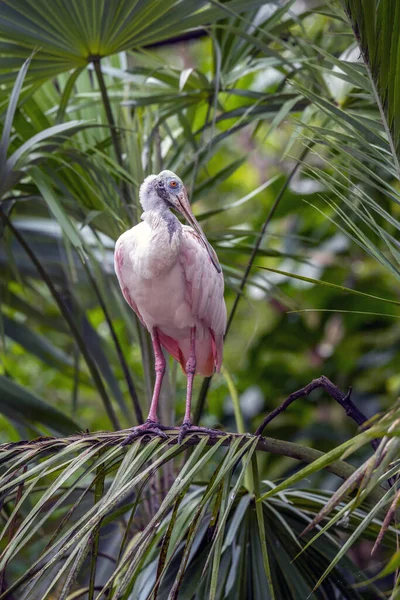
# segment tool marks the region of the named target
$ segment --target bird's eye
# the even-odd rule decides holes
[[[176,180],[172,180],[169,182],[169,186],[174,189],[176,189],[178,186],[178,182]]]

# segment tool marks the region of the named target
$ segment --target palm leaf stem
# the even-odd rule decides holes
[[[242,278],[228,319],[225,337],[226,337],[232,324],[240,300],[247,282],[255,259],[265,235],[267,228],[271,221],[289,185],[301,165],[313,144],[313,141],[304,148],[302,152],[278,193],[268,213],[256,240],[250,257]],[[204,409],[207,396],[213,376],[204,378],[199,394],[194,416],[194,423],[198,424]]]
[[[110,101],[108,94],[101,67],[100,57],[98,56],[92,58],[92,63],[95,71],[99,86],[103,104],[105,111],[110,131],[110,133],[117,161],[120,167],[123,168],[123,163],[121,146]],[[126,182],[123,179],[121,184],[122,190],[122,196],[125,206],[127,214],[132,221],[133,218],[133,214],[129,204],[129,195]]]
[[[102,399],[106,411],[111,423],[115,429],[120,429],[120,424],[104,385],[97,367],[88,350],[76,324],[74,318],[53,283],[50,277],[24,238],[5,213],[0,208],[0,218],[9,229],[35,266],[39,274],[51,293],[70,329],[88,366],[90,373]]]

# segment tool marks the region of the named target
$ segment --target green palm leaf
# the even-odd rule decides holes
[[[47,429],[59,434],[63,434],[75,432],[79,430],[79,426],[70,418],[54,407],[48,404],[33,393],[7,377],[0,376],[0,412],[15,422],[26,425],[30,423],[35,423],[45,425]]]
[[[45,0],[5,0],[2,4],[0,14],[0,54],[14,60],[20,57],[26,57],[34,49],[39,49],[32,63],[30,79],[46,79],[64,71],[81,67],[93,61],[125,50],[137,48],[162,41],[188,30],[211,23],[224,17],[227,8],[236,13],[247,11],[266,3],[260,0],[252,0],[245,4],[239,0],[231,0],[222,7],[203,0],[153,0],[142,2],[131,0],[56,0],[50,3]],[[13,77],[13,72],[9,71],[0,77],[3,82]]]
[[[400,4],[391,0],[342,0],[361,50],[371,78],[376,99],[397,166],[397,173],[400,178],[400,84]]]
[[[300,600],[306,596],[324,598],[340,590],[342,599],[358,599],[362,597],[352,586],[353,577],[364,578],[347,556],[330,564],[338,550],[339,540],[337,534],[323,534],[310,546],[311,534],[300,539],[300,533],[331,497],[331,493],[286,488],[285,495],[274,494],[266,501],[260,496],[273,485],[267,481],[261,482],[256,463],[258,437],[236,436],[220,436],[218,440],[211,440],[206,436],[188,441],[194,444],[165,494],[150,505],[147,500],[151,477],[186,449],[175,445],[177,433],[171,432],[169,440],[136,441],[129,449],[120,447],[126,433],[120,432],[59,440],[43,439],[32,445],[4,445],[2,455],[3,475],[0,479],[0,490],[8,516],[1,535],[5,537],[16,522],[14,534],[0,557],[0,568],[12,567],[19,557],[29,555],[33,543],[37,553],[31,565],[26,564],[0,594],[1,599],[13,592],[24,598],[57,594],[58,585],[65,598],[87,582],[87,556],[93,548],[93,535],[97,540],[95,557],[106,547],[110,566],[106,580],[95,570],[88,586],[99,599],[106,591],[110,600],[132,597],[144,600],[150,597],[218,600],[250,597],[255,599]],[[360,507],[350,518],[348,531],[355,531],[366,514]],[[251,462],[255,495],[243,486]],[[363,525],[367,535],[373,536],[381,523],[370,520]],[[320,591],[313,593],[313,587],[328,567],[330,571],[320,585]],[[125,535],[125,516],[129,515],[132,538]],[[370,586],[368,598],[379,597],[379,591]],[[201,480],[208,470],[210,474],[207,484]],[[390,532],[390,544],[395,547],[395,536]],[[95,502],[87,501],[88,493],[94,494]],[[151,505],[155,514],[146,515]],[[110,537],[112,530],[115,537],[112,544]]]

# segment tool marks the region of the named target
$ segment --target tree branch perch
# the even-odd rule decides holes
[[[356,422],[359,427],[363,425],[368,420],[365,416],[351,400],[351,387],[346,395],[323,374],[321,377],[313,380],[306,386],[290,394],[286,400],[266,417],[254,433],[261,436],[265,428],[270,422],[283,412],[296,400],[302,397],[307,396],[314,390],[318,388],[322,388],[339,404],[343,407],[346,413],[352,420]],[[375,451],[379,445],[379,440],[371,440],[371,445]]]
[[[17,454],[34,449],[55,454],[69,445],[79,441],[84,441],[86,445],[90,447],[102,442],[109,447],[123,444],[132,431],[128,429],[113,432],[82,433],[63,438],[51,437],[42,437],[27,441],[12,442],[0,444],[0,457],[6,451],[13,451]],[[291,442],[260,436],[257,443],[256,450],[288,457],[306,463],[310,463],[323,456],[323,452]],[[214,445],[223,437],[222,446],[229,446],[236,438],[241,438],[241,445],[249,439],[249,434],[226,433],[222,432],[208,438],[207,445]],[[346,479],[355,471],[354,467],[343,461],[335,461],[325,468],[342,479]],[[187,437],[182,445],[182,450],[197,445],[206,434],[199,432]],[[172,427],[164,432],[169,440],[169,445],[178,445],[179,428]],[[139,438],[144,445],[152,438],[148,433]]]

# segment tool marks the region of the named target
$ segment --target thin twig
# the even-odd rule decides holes
[[[117,161],[120,167],[123,168],[123,163],[121,146],[110,102],[101,67],[101,56],[92,56],[92,62],[97,78],[99,86],[103,104],[105,110],[108,123]],[[129,194],[126,182],[122,177],[122,196],[128,216],[129,216],[132,221],[133,215],[129,205]]]
[[[306,146],[300,156],[279,192],[273,204],[272,205],[254,246],[247,266],[240,284],[239,289],[234,302],[229,316],[225,336],[227,335],[231,326],[233,320],[240,300],[243,294],[243,291],[248,279],[252,267],[265,234],[266,230],[272,219],[285,192],[286,191],[298,169],[304,160],[310,148],[309,146]]]
[[[363,425],[368,420],[365,416],[351,400],[351,387],[346,395],[324,375],[314,380],[304,387],[294,392],[279,406],[267,415],[255,432],[255,435],[262,435],[265,428],[270,422],[283,412],[296,400],[302,397],[307,396],[314,390],[318,388],[322,388],[338,403],[343,407],[347,415],[356,422],[359,427]],[[375,451],[379,445],[379,440],[371,440],[371,444]]]
[[[80,354],[78,345],[75,342],[73,351],[74,371],[73,383],[72,396],[72,403],[71,412],[73,417],[75,418],[78,404],[78,398],[80,379],[80,370],[79,366],[80,360]]]
[[[139,424],[143,423],[144,419],[136,389],[129,370],[124,354],[107,308],[96,281],[88,265],[83,261],[83,265],[94,290],[108,325],[110,332],[124,375],[132,401],[138,425]]]

